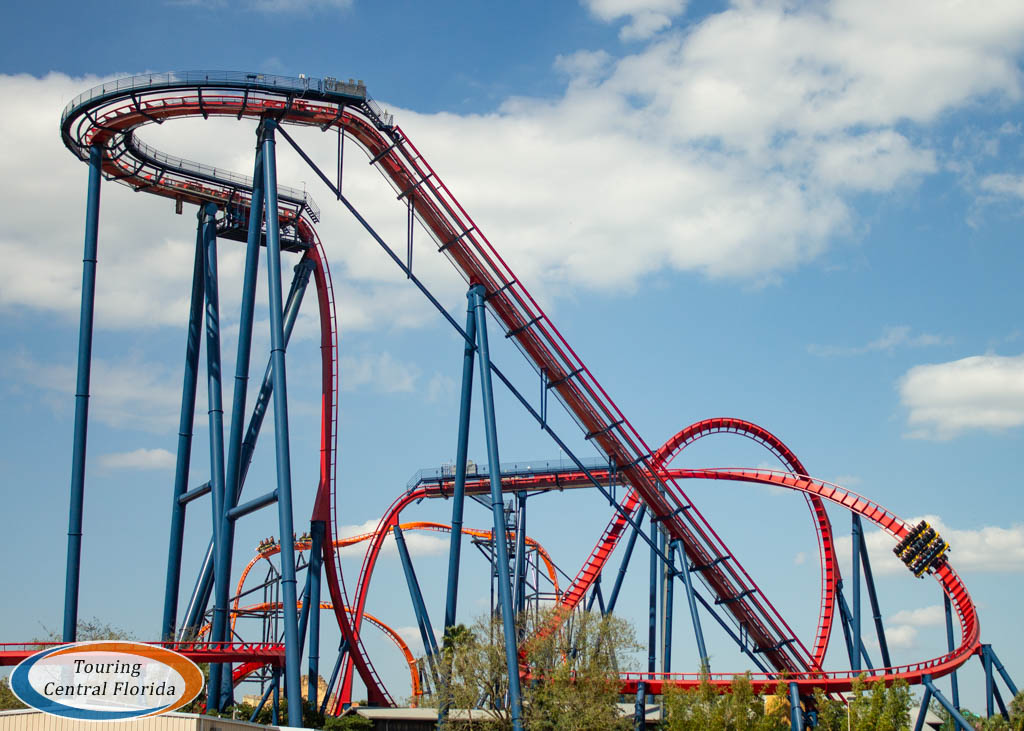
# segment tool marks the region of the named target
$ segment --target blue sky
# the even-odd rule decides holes
[[[1019,682],[1024,678],[1018,620],[1024,537],[1019,495],[1024,399],[1024,349],[1019,318],[1024,165],[1021,91],[1024,9],[1012,2],[976,6],[861,2],[688,4],[680,0],[590,0],[512,5],[225,0],[63,8],[26,3],[8,11],[0,52],[0,82],[4,95],[0,301],[1,463],[8,527],[0,580],[24,599],[0,608],[1,641],[21,641],[61,625],[79,283],[86,171],[59,143],[57,120],[66,101],[105,78],[149,70],[206,68],[361,78],[418,146],[649,444],[657,446],[686,424],[710,416],[739,416],[765,426],[793,448],[813,474],[864,494],[906,518],[934,515],[951,539],[953,560],[980,607],[983,634]],[[159,621],[194,221],[168,204],[108,183],[104,185],[81,610],[150,637]],[[373,523],[416,470],[453,459],[461,348],[449,329],[294,157],[281,152],[281,182],[308,187],[325,212],[320,231],[331,260],[342,323],[341,481],[346,525]],[[814,535],[801,498],[740,487],[695,484],[686,488],[735,553],[809,644],[818,611]],[[896,662],[933,658],[944,648],[937,587],[893,567],[884,537],[869,534]],[[312,306],[305,309],[289,354],[297,526],[306,521],[315,484],[317,344]],[[598,496],[577,493],[533,499],[529,531],[573,575],[609,517]],[[244,171],[251,169],[252,124],[199,120],[143,130],[145,140],[172,153]],[[405,215],[381,180],[353,154],[346,166],[347,193],[387,239],[401,247]],[[504,395],[498,401],[503,461],[558,458],[557,451]],[[396,559],[383,563],[367,608],[417,643]],[[443,605],[444,542],[422,535],[415,540],[417,567],[436,625]],[[686,466],[758,466],[768,461],[750,445],[720,438],[687,452]],[[417,252],[416,269],[459,320],[464,312],[463,283],[425,246]],[[226,369],[232,368],[241,250],[222,243]],[[485,566],[469,557],[459,616],[474,617],[485,609]],[[270,513],[249,518],[237,537],[238,566],[277,524]],[[377,639],[367,640],[396,695],[408,693],[398,653]],[[529,394],[537,387],[520,354],[500,344],[494,357]],[[205,504],[190,513],[187,567],[207,543],[209,516]],[[632,572],[625,614],[644,621],[645,555]],[[257,455],[247,495],[273,481],[273,453],[267,440]],[[714,670],[745,669],[724,636],[711,641]],[[306,131],[298,137],[329,168],[334,141]],[[674,655],[677,670],[696,656],[690,634],[679,630]],[[450,506],[423,504],[405,518],[444,520]],[[196,475],[206,469],[204,419],[197,419]],[[566,417],[556,417],[573,447],[592,457]],[[963,681],[976,708],[980,665]],[[490,515],[477,508],[466,524],[486,528]],[[267,348],[264,326],[253,361],[259,370]],[[484,462],[482,434],[477,433],[471,456]],[[849,532],[848,516],[834,512],[838,532]]]

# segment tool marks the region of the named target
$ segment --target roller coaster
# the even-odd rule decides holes
[[[127,77],[92,88],[68,103],[60,121],[63,142],[89,169],[63,640],[74,641],[76,632],[100,187],[103,178],[199,209],[176,465],[161,642],[211,666],[207,703],[214,708],[229,703],[234,682],[264,671],[274,687],[284,679],[290,726],[302,725],[298,700],[302,651],[308,650],[309,694],[318,703],[319,607],[330,610],[343,638],[323,708],[335,714],[351,703],[353,676],[359,674],[371,705],[395,705],[362,640],[364,620],[393,635],[409,664],[417,696],[417,668],[405,643],[366,610],[370,581],[386,537],[398,539],[427,658],[438,650],[401,535],[403,529],[450,530],[445,628],[455,625],[462,535],[488,540],[502,618],[513,724],[521,728],[518,641],[512,618],[524,605],[524,554],[544,550],[525,535],[525,496],[552,490],[592,489],[606,496],[612,514],[581,569],[560,586],[551,557],[542,552],[560,618],[583,606],[612,612],[636,541],[647,543],[672,584],[681,580],[702,665],[709,659],[701,620],[711,618],[750,661],[755,689],[775,688],[781,677],[790,689],[793,728],[805,728],[799,701],[818,687],[831,695],[849,691],[856,677],[889,682],[898,677],[924,686],[923,710],[934,697],[961,722],[955,672],[974,655],[982,659],[989,709],[1007,710],[994,681],[998,673],[1012,694],[1017,690],[990,646],[981,642],[977,608],[949,559],[949,545],[928,525],[912,525],[866,497],[811,476],[792,450],[764,427],[736,418],[707,419],[688,426],[655,450],[640,436],[407,135],[369,96],[362,81],[217,72],[181,72]],[[374,531],[351,539],[338,536],[347,508],[337,480],[339,334],[330,268],[316,229],[321,210],[307,193],[277,183],[276,154],[282,138],[464,341],[458,453],[454,468],[422,474],[385,512]],[[735,481],[802,493],[816,528],[821,568],[820,604],[815,632],[804,644],[681,487],[691,479]],[[279,536],[294,536],[285,350],[311,274],[319,307],[321,392],[319,477],[308,537],[264,544],[241,575],[232,604],[230,582],[235,521],[264,507],[277,505]],[[946,609],[948,653],[915,663],[894,666],[889,658],[863,534],[864,520],[891,536],[897,553],[915,576],[930,575],[939,583]],[[252,178],[155,150],[137,137],[144,126],[197,117],[248,119],[259,123]],[[344,143],[356,144],[394,192],[408,224],[404,250],[386,242],[343,192]],[[226,436],[223,423],[217,238],[245,241],[246,255],[231,420]],[[496,378],[569,460],[526,470],[502,469],[492,397]],[[693,443],[714,433],[741,436],[762,446],[782,469],[681,469],[671,461]],[[413,238],[417,224],[469,285],[466,324],[457,322],[413,271]],[[183,533],[187,506],[209,494],[213,503],[212,538],[184,612],[179,612]],[[257,270],[265,247],[269,287],[271,358],[245,425]],[[190,460],[202,333],[205,331],[211,465],[210,480],[191,488]],[[277,488],[244,503],[239,499],[271,398],[273,402]],[[540,400],[527,398],[490,358],[487,314],[540,378]],[[652,648],[648,671],[622,673],[621,693],[636,695],[638,706],[669,683],[689,688],[699,683],[699,673],[655,672]],[[853,537],[852,607],[845,598],[828,503],[851,513]],[[546,418],[550,396],[560,402],[602,458],[586,461],[577,456]],[[466,448],[475,369],[483,404],[489,465],[470,469]],[[337,135],[337,166],[327,174],[288,132],[297,126]],[[273,555],[280,561],[274,598],[255,604],[240,604],[251,567]],[[430,497],[452,500],[452,526],[401,522],[402,511]],[[280,616],[281,631],[259,643],[233,641],[237,616]],[[861,585],[870,598],[883,662],[872,664],[861,637]],[[462,527],[466,496],[491,506],[494,525],[486,532]],[[838,619],[851,668],[827,669],[824,661]],[[368,545],[350,594],[341,549],[356,542]],[[297,255],[295,275],[286,297],[281,286],[281,251]],[[605,597],[600,577],[610,575],[610,557],[625,542],[615,587]],[[11,664],[37,648],[0,646],[0,660]],[[952,675],[953,700],[947,699],[933,681]],[[518,504],[514,526],[505,511],[506,495]],[[727,686],[734,673],[715,673],[710,682]],[[296,571],[306,569],[306,586],[298,593]],[[321,601],[321,576],[326,579],[329,601]]]

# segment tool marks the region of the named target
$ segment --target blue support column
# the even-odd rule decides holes
[[[934,684],[930,675],[925,675],[922,680],[923,684],[933,697],[952,715],[955,722],[965,731],[970,731],[973,727],[963,716],[958,709],[953,706],[942,694]]]
[[[949,596],[945,593],[943,594],[948,651],[952,652],[955,648],[951,603]],[[952,703],[956,708],[960,708],[958,682],[956,669],[950,673]]]
[[[276,688],[280,672],[280,669],[275,667],[273,670],[272,678],[270,682],[267,686],[258,704],[254,710],[249,720],[250,723],[255,723],[257,717],[264,707],[269,696]]]
[[[102,172],[102,148],[94,144],[90,149],[87,208],[84,243],[77,378],[76,385],[74,435],[70,491],[63,638],[66,643],[76,641],[77,625],[84,498],[84,488],[93,327],[101,176]]]
[[[475,311],[481,387],[484,412],[492,504],[494,545],[497,558],[499,593],[503,624],[506,661],[508,675],[510,712],[515,731],[523,729],[517,646],[516,623],[511,593],[507,541],[507,529],[505,523],[501,485],[500,464],[486,323],[486,312],[484,300],[484,286],[477,284],[470,288],[472,305]]]
[[[925,688],[918,714],[913,731],[923,731],[924,722],[928,712],[932,695],[930,690],[926,686]]]
[[[473,372],[475,351],[476,321],[471,299],[467,306],[466,334],[468,339],[464,340],[464,353],[457,450],[453,498],[445,620],[444,630],[446,635],[456,621],[457,600],[463,518],[465,497],[465,486],[468,451],[468,443],[472,402]],[[467,293],[467,298],[471,297],[471,293]]]
[[[889,651],[880,608],[865,540],[864,541],[862,522],[859,515],[853,514],[853,520],[858,526],[861,537],[860,544],[860,558],[863,570],[865,583],[867,590],[881,656],[882,663],[885,668],[893,667]]]
[[[790,682],[788,686],[790,706],[791,731],[803,731],[804,727],[803,714],[800,706],[799,685],[794,682]]]
[[[674,608],[675,547],[674,541],[668,544],[668,563],[665,567],[663,612],[664,616],[663,623],[664,631],[662,655],[662,671],[666,673],[671,672],[672,631]]]
[[[610,614],[613,612],[636,542],[639,531],[639,527],[642,523],[646,513],[646,505],[641,504],[636,516],[636,522],[630,534],[616,578],[614,585],[606,606],[605,613]]]
[[[405,540],[400,526],[394,525],[393,531],[408,587],[423,645],[432,673],[436,677],[438,669],[435,660],[439,655],[439,651],[419,585]]]
[[[311,531],[312,545],[310,555],[310,562],[307,569],[310,579],[310,608],[308,654],[308,676],[307,697],[313,707],[317,707],[319,667],[320,615],[321,584],[323,557],[323,546],[326,530],[325,521],[311,521]]]
[[[860,573],[861,565],[860,558],[862,538],[862,529],[857,515],[853,514],[851,535],[852,557],[852,622],[851,631],[854,648],[862,648],[860,585]],[[855,661],[851,669],[856,671],[861,669],[861,654],[857,651],[854,655]]]
[[[276,119],[264,118],[262,124],[264,183],[266,190],[266,233],[273,384],[279,523],[281,542],[281,583],[286,656],[285,680],[288,702],[289,726],[302,726],[300,685],[300,666],[294,552],[292,538],[294,534],[291,487],[290,448],[288,428],[288,416],[281,280],[281,255],[278,210],[275,141]]]
[[[1016,696],[1018,692],[1017,687],[1003,665],[992,647],[989,644],[988,648],[988,652],[990,655],[994,666],[1004,681],[1012,697]]]
[[[320,706],[320,713],[326,713],[327,709],[327,704],[332,694],[339,675],[342,661],[348,650],[348,643],[344,638],[340,641],[336,662],[327,684],[324,697]]]
[[[243,277],[231,421],[228,443],[228,457],[221,520],[221,540],[215,559],[215,571],[229,578],[233,554],[234,522],[227,515],[236,504],[242,483],[242,445],[250,362],[254,311],[259,260],[264,195],[261,151],[257,149],[254,171],[247,239],[246,256]],[[213,641],[228,641],[230,629],[227,614],[230,589],[228,581],[216,583]],[[224,664],[221,695],[223,705],[229,704],[233,691],[230,664]]]
[[[266,367],[261,387],[252,411],[242,448],[241,471],[241,482],[243,486],[273,390],[273,364],[271,360]],[[211,538],[185,613],[184,629],[198,630],[211,595],[214,563],[213,542]],[[303,259],[295,268],[285,312],[285,345],[289,342],[313,265],[308,259]],[[234,497],[236,503],[240,495],[241,487]]]
[[[692,584],[689,561],[681,540],[672,541],[676,546],[680,558],[681,570],[686,591],[700,659],[701,667],[710,670],[710,660],[706,648],[700,621],[696,599]]]
[[[514,604],[517,616],[525,610],[526,576],[526,504],[527,496],[525,492],[516,493],[517,518],[514,587]]]
[[[179,499],[187,492],[190,467],[191,449],[198,376],[198,364],[201,346],[204,291],[204,262],[202,238],[202,229],[198,226],[189,319],[186,342],[186,352],[179,426],[175,476],[171,512],[171,522],[163,620],[161,627],[161,638],[169,641],[175,638],[185,516],[186,508]]]
[[[202,227],[205,267],[207,381],[208,391],[208,414],[212,507],[212,519],[215,547],[221,546],[224,539],[221,528],[224,509],[224,446],[219,308],[219,286],[217,265],[216,218],[217,206],[207,202],[200,210],[200,223]],[[208,691],[208,713],[222,708],[221,683],[222,664],[211,664]],[[215,608],[213,627],[214,637],[218,637],[218,622],[226,622],[226,606]],[[225,572],[215,572],[215,583],[218,588],[229,583],[229,575]]]
[[[635,702],[634,713],[634,730],[646,730],[646,684],[641,681],[638,685]]]
[[[657,613],[657,588],[659,576],[660,561],[657,550],[659,538],[657,524],[652,513],[650,524],[650,540],[649,593],[649,608],[648,649],[648,672],[653,673],[656,668],[656,635]]]
[[[986,717],[991,717],[994,713],[994,707],[993,696],[994,684],[993,669],[990,656],[986,645],[982,645],[981,661],[983,666],[985,678]]]

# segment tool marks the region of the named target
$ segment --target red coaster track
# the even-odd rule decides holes
[[[196,116],[274,117],[283,124],[341,130],[362,148],[400,197],[410,196],[415,215],[466,281],[486,287],[489,309],[587,435],[607,455],[618,478],[631,487],[562,599],[566,607],[577,606],[605,565],[641,501],[685,549],[686,559],[703,568],[697,575],[772,667],[805,684],[839,690],[850,686],[850,673],[824,672],[821,667],[832,627],[838,574],[830,524],[822,500],[830,500],[873,521],[897,538],[907,531],[902,521],[868,501],[809,477],[796,456],[770,433],[748,422],[730,419],[708,420],[687,428],[655,452],[649,448],[402,130],[378,110],[360,86],[248,74],[183,73],[132,77],[98,87],[70,102],[60,125],[65,144],[84,160],[91,145],[103,147],[103,173],[135,189],[187,202],[247,206],[245,178],[158,153],[136,140],[135,131],[146,124]],[[803,644],[679,486],[678,478],[735,479],[803,491],[814,517],[823,562],[821,606],[812,652]],[[329,271],[311,222],[317,214],[304,196],[281,189],[279,219],[312,245],[304,254],[314,260],[321,323],[322,369],[321,475],[313,518],[328,522],[327,546],[336,545],[339,497],[335,481],[337,398],[337,333]],[[672,470],[667,464],[684,447],[707,434],[721,431],[739,433],[766,446],[790,472]],[[367,687],[371,704],[392,703],[358,638],[373,561],[380,546],[374,536],[356,587],[355,618],[351,622],[338,549],[325,551],[326,574],[337,621],[351,648],[350,656]],[[949,655],[894,671],[914,682],[926,671],[935,677],[955,668],[979,648],[976,610],[960,580],[947,564],[936,575],[955,605],[961,624],[961,646]],[[403,507],[430,489],[403,494],[380,523],[389,528]],[[673,682],[691,683],[687,676],[673,676]]]

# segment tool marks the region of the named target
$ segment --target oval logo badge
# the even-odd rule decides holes
[[[68,644],[46,649],[22,661],[10,676],[11,690],[26,704],[46,713],[68,718],[93,721],[126,720],[165,713],[182,707],[194,699],[204,687],[203,673],[197,665],[183,655],[159,646],[123,641],[99,641]]]

